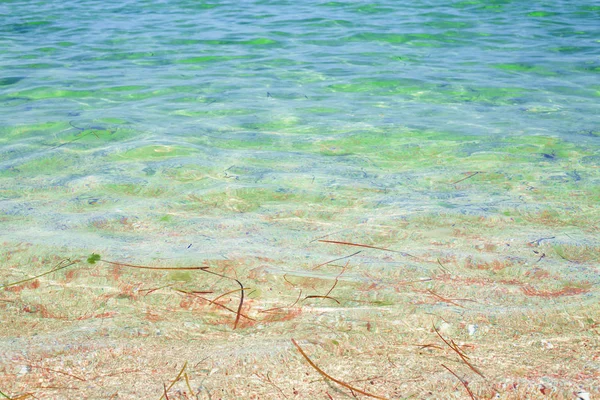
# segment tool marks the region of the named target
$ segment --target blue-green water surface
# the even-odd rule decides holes
[[[257,251],[288,236],[290,245],[299,230],[309,237],[314,233],[302,223],[321,224],[323,233],[375,220],[445,212],[511,216],[518,210],[541,212],[546,208],[579,212],[588,220],[600,196],[598,189],[600,90],[600,3],[596,1],[378,1],[112,1],[22,1],[0,0],[0,207],[3,238],[118,250],[128,246],[164,255],[185,250],[190,242],[206,242],[220,251],[225,242]],[[457,189],[452,183],[474,174],[465,187]],[[180,243],[164,238],[165,232],[181,234]],[[570,192],[579,196],[578,203],[566,204]],[[245,230],[262,225],[263,236]]]

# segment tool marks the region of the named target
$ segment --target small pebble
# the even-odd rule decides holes
[[[590,400],[590,395],[588,392],[584,391],[580,391],[576,393],[577,399],[578,400]]]

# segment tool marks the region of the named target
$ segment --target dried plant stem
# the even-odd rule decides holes
[[[49,271],[35,276],[31,278],[29,278],[15,282],[3,285],[0,286],[0,288],[5,288],[17,285],[34,280],[41,277],[66,268],[71,266],[79,262],[81,260],[76,260],[72,261],[68,259],[64,259],[55,267]]]
[[[167,392],[174,386],[176,382],[180,380],[187,366],[187,361],[186,361],[183,366],[182,368],[176,377],[167,388],[163,382],[164,391],[163,394],[160,398],[159,400],[161,400],[164,398],[168,400],[168,397]]]
[[[449,368],[447,367],[443,364],[440,365],[445,368],[447,370],[453,375],[460,381],[467,391],[472,400],[476,400],[475,396],[474,395],[470,389],[469,390],[468,384]]]
[[[197,293],[192,291],[190,292],[178,289],[173,289],[176,291],[180,293],[194,296],[209,303],[227,310],[237,315],[237,311],[230,308],[220,303],[215,303],[209,299],[203,297],[198,295]],[[241,312],[240,316],[252,321],[256,321],[256,319],[250,317],[242,313]]]
[[[338,303],[339,304],[341,304],[338,300],[334,298],[329,296],[313,295],[308,295],[310,296],[306,296],[305,299],[318,298],[329,299],[334,301]]]
[[[329,296],[329,295],[337,285],[340,277],[345,271],[349,263],[349,260],[344,266],[340,272],[337,276],[333,285],[325,295],[326,297]]]
[[[459,307],[463,308],[465,307],[455,302],[450,299],[445,298],[431,290],[427,290],[427,292],[444,302],[455,305]]]
[[[288,306],[271,308],[266,310],[258,311],[260,313],[267,313],[283,309],[290,308],[296,305],[300,299],[300,298],[302,294],[302,290],[300,290],[299,294],[295,302],[292,304]]]
[[[187,387],[190,392],[190,394],[193,394],[194,392],[190,385],[189,378],[187,373],[185,373],[184,376],[186,384]]]
[[[382,400],[387,400],[387,398],[372,394],[353,387],[348,384],[333,377],[329,375],[317,366],[306,354],[296,341],[292,337],[291,341],[305,359],[315,370],[328,379],[350,390],[364,395],[370,397]]]
[[[334,262],[337,261],[352,257],[362,252],[360,251],[358,251],[354,253],[353,254],[335,259],[322,263],[312,268],[314,270],[320,267]]]
[[[83,382],[87,381],[87,379],[62,371],[49,368],[35,365],[30,365],[31,368],[35,368],[53,372],[67,376],[68,376]]]
[[[477,175],[481,173],[481,171],[476,171],[478,172],[475,172],[466,177],[452,183],[451,184],[453,185],[461,182],[473,177],[473,176]]]
[[[175,271],[188,270],[205,270],[209,268],[204,266],[200,267],[178,267],[174,268],[166,267],[155,267],[136,265],[124,263],[110,261],[104,260],[98,260],[108,264],[125,267],[138,269],[157,270]]]
[[[397,253],[401,253],[401,252],[384,248],[375,246],[368,245],[349,242],[340,241],[326,240],[318,240],[318,242],[337,244],[344,245],[352,246],[361,247],[380,250],[385,251]]]
[[[239,292],[245,290],[250,290],[250,288],[243,288],[239,289],[236,289],[222,294],[216,297],[215,299],[211,300],[211,303],[214,303],[221,298],[233,293]]]
[[[34,397],[32,393],[25,393],[21,395],[19,395],[15,397],[11,397],[0,391],[0,395],[7,399],[12,400],[24,400],[30,397]]]
[[[105,260],[101,260],[102,262],[107,263],[113,265],[126,267],[139,269],[156,270],[171,270],[175,271],[188,270],[195,270],[200,271],[221,277],[227,279],[233,280],[237,282],[240,286],[240,300],[236,314],[236,318],[234,322],[233,329],[236,329],[240,319],[242,315],[241,311],[243,306],[244,298],[244,290],[246,290],[243,285],[238,279],[222,274],[215,272],[209,270],[209,267],[205,266],[191,267],[179,267],[175,268],[155,267],[136,265],[124,263],[109,261]],[[228,309],[227,307],[223,306],[218,303],[214,303],[208,299],[204,299],[209,301],[214,304],[218,304],[223,307]]]
[[[234,322],[233,329],[235,330],[237,327],[239,321],[242,314],[241,312],[242,310],[244,299],[244,291],[245,289],[243,285],[238,279],[222,274],[211,271],[208,270],[208,267],[203,267],[201,270],[204,272],[218,276],[227,279],[233,280],[237,282],[239,284],[240,288],[240,301],[238,306],[236,318]]]
[[[483,378],[485,378],[485,376],[470,363],[469,363],[468,359],[469,357],[464,354],[456,344],[454,341],[449,342],[445,339],[443,337],[437,329],[436,329],[434,325],[433,328],[436,333],[445,344],[451,349],[457,353],[462,360],[470,369]]]

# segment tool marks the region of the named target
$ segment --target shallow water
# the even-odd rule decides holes
[[[250,253],[270,253],[317,233],[352,230],[359,224],[376,230],[381,221],[444,212],[490,216],[560,207],[566,210],[593,205],[598,197],[599,102],[600,6],[564,1],[556,3],[503,1],[415,2],[400,7],[394,2],[213,2],[75,2],[66,6],[51,2],[10,2],[0,4],[3,22],[0,31],[0,105],[2,109],[0,165],[3,236],[11,240],[99,249],[135,257],[212,257],[232,248]],[[554,196],[527,202],[517,185],[548,189]],[[563,203],[574,189],[583,199],[573,206]],[[475,173],[469,186],[456,190],[454,183]]]
[[[305,2],[83,1],[69,3],[7,1],[0,3],[0,72],[2,212],[23,218],[18,223],[5,218],[3,234],[73,245],[72,232],[93,231],[94,219],[164,217],[162,213],[186,211],[191,196],[212,194],[216,203],[226,204],[227,190],[246,190],[250,206],[224,206],[225,211],[248,213],[265,210],[270,203],[285,208],[291,196],[299,209],[323,201],[322,195],[342,198],[340,207],[353,207],[360,201],[369,203],[368,208],[384,205],[410,212],[439,210],[440,196],[424,194],[418,178],[464,162],[474,154],[491,154],[494,162],[511,153],[536,170],[538,162],[569,159],[564,146],[582,150],[567,173],[577,174],[578,164],[598,166],[599,63],[600,7],[592,2],[455,1],[451,2],[420,1],[400,6],[395,2]],[[465,204],[453,193],[442,200],[465,213]],[[448,174],[449,182],[462,178],[451,174],[479,170],[476,163]],[[355,186],[368,193],[353,197]],[[486,203],[470,196],[469,203]],[[99,244],[96,231],[89,240]]]
[[[540,395],[538,372],[553,364],[563,377],[590,389],[595,376],[581,373],[595,362],[586,344],[597,327],[600,233],[600,2],[490,0],[381,2],[140,0],[52,2],[0,0],[0,259],[0,286],[1,290],[0,391],[52,396],[56,381],[31,373],[32,360],[49,360],[43,373],[81,368],[77,374],[110,377],[127,367],[138,372],[107,382],[94,378],[74,389],[72,380],[63,385],[82,398],[105,398],[107,393],[130,391],[131,398],[153,397],[177,374],[168,368],[189,360],[191,380],[215,390],[231,384],[225,398],[251,398],[235,390],[267,390],[256,398],[279,398],[270,385],[256,385],[245,354],[273,355],[259,362],[291,396],[300,381],[288,336],[320,340],[327,358],[350,357],[357,371],[396,374],[390,382],[416,377],[415,397],[430,384],[437,394],[441,355],[434,365],[405,344],[438,341],[431,330],[432,318],[448,321],[458,342],[472,341],[492,376],[477,396],[492,398],[491,386],[508,387],[508,378],[525,379],[524,359],[530,359],[530,380],[518,385]],[[523,358],[515,349],[531,349],[543,334],[564,354],[577,351],[570,376],[550,351]],[[170,268],[204,265],[227,276],[120,268],[113,263],[88,263],[93,252],[103,260]],[[407,358],[408,371],[378,363],[383,353]],[[215,301],[194,299],[190,292],[211,294],[232,309],[217,309]],[[376,392],[397,394],[396,384],[383,382]],[[65,263],[67,258],[74,267],[31,279]],[[133,354],[132,359],[114,358],[112,347]],[[482,336],[466,334],[465,326],[481,326]],[[455,382],[443,377],[447,394],[456,391]],[[236,313],[240,284],[247,297]],[[323,391],[301,394],[306,398],[326,398]],[[558,382],[569,396],[578,388]],[[65,367],[66,351],[74,361]]]

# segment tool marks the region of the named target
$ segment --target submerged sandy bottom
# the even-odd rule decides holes
[[[580,390],[594,398],[600,394],[599,332],[597,170],[586,163],[572,164],[589,156],[571,148],[568,162],[535,155],[534,164],[476,162],[479,168],[470,168],[469,162],[426,166],[404,176],[406,184],[389,184],[400,176],[365,166],[358,185],[347,184],[326,190],[317,177],[287,181],[287,190],[245,181],[241,169],[232,184],[230,171],[209,177],[197,171],[180,169],[168,185],[186,184],[191,180],[220,180],[222,185],[201,194],[180,192],[173,198],[152,190],[168,183],[150,178],[141,186],[103,186],[104,197],[72,201],[107,184],[95,178],[23,194],[19,201],[55,210],[55,214],[5,213],[1,273],[5,286],[0,295],[0,390],[9,398],[168,399],[295,398],[352,398],[352,392],[340,382],[378,398],[469,398],[467,387],[475,398],[502,399],[542,398],[573,399]],[[67,228],[58,233],[43,232],[60,212]],[[173,174],[173,168],[154,165],[159,174]],[[334,379],[337,383],[319,373],[315,366]]]
[[[10,398],[60,399],[65,398],[113,399],[352,398],[351,387],[379,398],[469,398],[469,390],[475,398],[576,398],[577,391],[600,395],[600,350],[598,172],[594,147],[578,146],[551,137],[509,138],[499,145],[405,132],[401,135],[383,137],[371,147],[369,137],[349,136],[312,144],[299,152],[227,150],[199,165],[197,156],[164,144],[124,151],[96,147],[93,136],[2,172],[3,195],[0,312],[0,391]],[[68,166],[78,166],[77,175]]]

